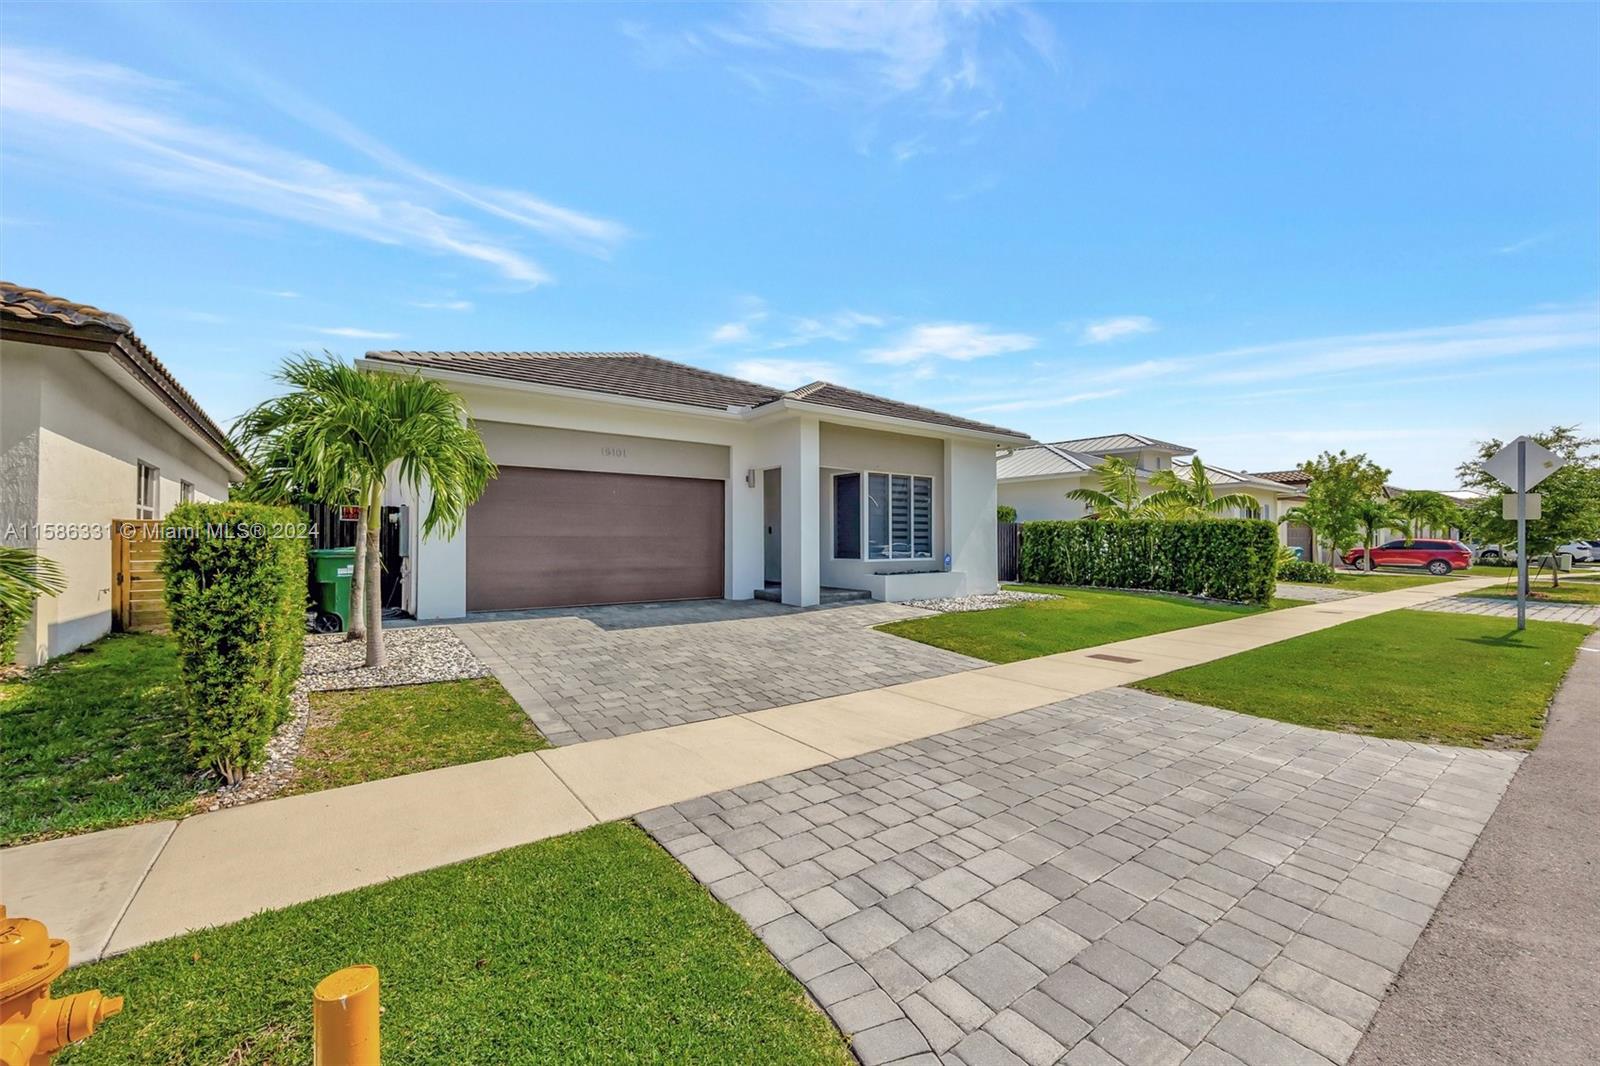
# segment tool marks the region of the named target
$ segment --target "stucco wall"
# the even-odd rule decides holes
[[[830,587],[869,589],[875,585],[869,579],[875,573],[941,569],[948,541],[943,499],[948,491],[943,468],[943,440],[833,424],[821,423],[819,435],[820,469],[817,488],[818,510],[818,545],[821,558],[821,584]],[[904,474],[929,477],[933,480],[932,557],[921,559],[838,559],[834,557],[834,476],[844,472]],[[861,550],[867,551],[864,536]]]
[[[1001,482],[998,486],[998,502],[1016,508],[1019,521],[1054,520],[1068,520],[1084,518],[1088,512],[1084,504],[1064,498],[1064,492],[1081,487],[1097,487],[1088,475],[1074,477],[1050,478],[1028,481]]]
[[[39,537],[35,547],[62,567],[69,585],[60,596],[42,598],[19,644],[19,660],[30,664],[64,653],[110,631],[112,600],[112,549],[108,532],[112,520],[136,517],[137,463],[143,461],[161,469],[160,515],[168,513],[179,501],[180,480],[192,482],[197,501],[226,499],[229,470],[151,410],[132,389],[143,388],[130,380],[127,390],[102,366],[111,366],[105,357],[64,349],[6,341],[1,369],[5,398],[5,439],[28,435],[27,408],[32,407],[37,469],[34,518],[48,535],[53,526],[65,535]],[[73,530],[89,530],[74,538]]]

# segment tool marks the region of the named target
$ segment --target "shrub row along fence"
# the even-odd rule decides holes
[[[307,542],[299,535],[304,516],[292,509],[231,502],[181,505],[163,523],[162,572],[171,631],[177,642],[190,749],[199,766],[216,770],[229,784],[241,780],[261,756],[277,725],[287,716],[303,653]]]
[[[1276,528],[1264,520],[1225,519],[1200,521],[1034,521],[1023,524],[1019,571],[1021,581],[1033,583],[1151,590],[1262,604],[1269,603],[1275,592],[1278,544]]]

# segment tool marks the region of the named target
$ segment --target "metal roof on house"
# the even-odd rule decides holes
[[[29,341],[67,347],[84,347],[113,351],[125,369],[177,417],[211,445],[226,461],[242,472],[249,468],[221,429],[137,335],[128,319],[93,306],[0,280],[0,333]]]
[[[1148,449],[1168,451],[1178,454],[1191,454],[1196,450],[1190,447],[1160,440],[1139,434],[1122,433],[1109,435],[1051,442],[1057,446],[1068,451],[1097,455],[1111,452]]]
[[[1088,472],[1098,465],[1099,457],[1075,454],[1055,445],[1042,444],[1003,454],[997,461],[997,478],[1002,480],[1010,478],[1057,476],[1068,476]]]
[[[711,410],[754,409],[787,399],[837,409],[1027,440],[1023,433],[820,381],[787,391],[636,352],[546,352],[368,351],[368,359],[601,394],[675,404]]]

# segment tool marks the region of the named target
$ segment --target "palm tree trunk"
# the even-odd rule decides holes
[[[352,574],[350,617],[347,629],[347,641],[359,641],[365,639],[365,590],[366,568],[365,507],[358,507],[355,565]]]
[[[366,667],[373,668],[385,666],[386,658],[382,629],[381,559],[380,539],[382,510],[380,482],[372,487],[369,498],[365,528],[367,574],[366,589],[367,619],[367,644]]]

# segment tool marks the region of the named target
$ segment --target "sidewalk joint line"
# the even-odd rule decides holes
[[[93,959],[84,961],[98,961],[104,957],[133,904],[141,892],[153,869],[167,849],[183,820],[170,821],[171,827],[154,855],[141,874],[126,902],[118,913],[107,934],[103,943],[99,945]]]

